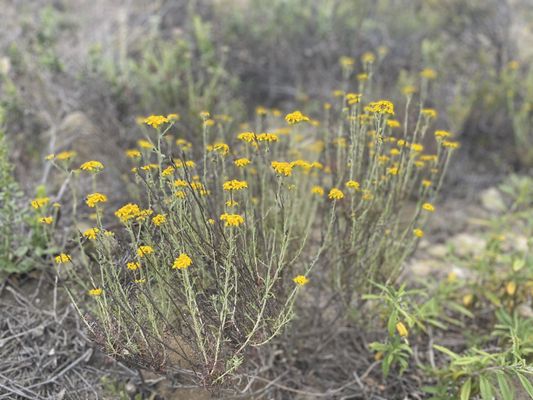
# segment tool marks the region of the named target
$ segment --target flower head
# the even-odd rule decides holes
[[[141,209],[140,208],[137,204],[129,203],[119,209],[115,212],[115,216],[123,223],[125,223],[135,218],[141,213]]]
[[[250,164],[251,161],[247,158],[239,158],[234,161],[235,166],[240,167],[244,167]]]
[[[135,149],[128,149],[130,150],[126,150],[125,153],[128,158],[132,158],[132,159],[141,157],[141,154],[139,150]]]
[[[156,214],[152,219],[152,223],[153,221],[154,225],[159,226],[165,223],[166,221],[166,216],[163,214]]]
[[[55,257],[55,260],[56,264],[63,264],[71,262],[71,256],[65,253],[62,253]]]
[[[41,208],[48,204],[50,200],[48,197],[42,197],[38,198],[35,198],[35,199],[31,201],[31,204],[32,208],[36,209],[40,209]]]
[[[302,122],[308,122],[310,119],[299,111],[295,111],[286,115],[285,119],[288,124],[293,125]]]
[[[94,208],[98,203],[103,203],[107,202],[107,196],[103,194],[99,193],[95,193],[89,194],[86,199],[86,203],[90,208]]]
[[[236,191],[248,188],[248,185],[246,181],[232,180],[224,182],[223,186],[223,190],[228,191]]]
[[[332,188],[329,193],[327,197],[331,200],[340,200],[344,198],[344,194],[340,189],[336,188]]]
[[[421,238],[425,235],[424,234],[423,230],[422,230],[418,228],[414,229],[413,232],[414,236],[419,237],[417,238]]]
[[[360,189],[360,185],[359,182],[352,180],[351,180],[346,183],[346,187],[353,189],[358,190]]]
[[[130,270],[134,271],[139,269],[141,265],[140,266],[140,262],[128,262],[127,265],[126,264],[128,270]]]
[[[272,161],[271,165],[275,172],[279,175],[290,176],[292,172],[292,164],[288,162],[282,162]]]
[[[166,117],[161,115],[152,115],[146,118],[145,118],[143,122],[147,125],[151,126],[156,129],[161,125],[169,122],[169,118]]]
[[[244,223],[244,219],[241,215],[224,213],[220,216],[220,220],[224,221],[226,227],[237,227]]]
[[[192,259],[186,254],[185,253],[181,253],[174,261],[172,268],[175,269],[185,269],[189,267],[192,263]]]
[[[406,327],[402,322],[398,322],[396,325],[396,329],[398,333],[401,337],[407,337],[408,335],[408,331]]]
[[[435,211],[435,207],[430,203],[427,203],[427,202],[422,205],[422,209],[423,209],[429,212],[433,212]]]
[[[140,246],[137,250],[137,255],[141,258],[142,258],[147,255],[152,254],[154,251],[152,247],[147,245],[143,245],[145,246]]]
[[[306,285],[309,281],[309,279],[303,275],[299,275],[293,278],[293,282],[295,282],[298,286],[302,286]]]
[[[311,193],[319,196],[323,196],[324,194],[324,189],[322,187],[318,186],[313,186],[311,190]]]
[[[53,220],[53,217],[49,216],[45,217],[42,217],[38,219],[38,222],[44,224],[48,225],[52,224]]]
[[[103,291],[101,288],[96,288],[89,290],[88,293],[91,296],[96,297],[101,295]]]
[[[99,232],[100,231],[99,228],[95,227],[94,228],[90,228],[84,231],[83,234],[87,239],[92,240],[96,239],[97,235]]]
[[[104,165],[101,162],[92,160],[84,163],[80,166],[80,169],[86,171],[94,173],[99,172],[104,169]]]

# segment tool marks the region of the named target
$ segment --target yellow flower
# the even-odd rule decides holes
[[[103,291],[101,288],[96,288],[89,290],[88,293],[91,296],[96,297],[101,295]]]
[[[430,80],[436,79],[437,75],[436,71],[434,69],[430,68],[426,68],[422,70],[420,74],[423,78]]]
[[[429,119],[435,119],[437,116],[438,115],[436,110],[428,108],[424,108],[426,109],[422,109],[421,112],[422,116],[423,116]]]
[[[93,227],[95,228],[90,228],[88,229],[83,232],[83,236],[84,236],[90,240],[92,240],[96,239],[98,232],[100,231],[99,228]]]
[[[361,100],[362,95],[358,93],[347,93],[345,96],[345,98],[348,104],[351,105],[359,103]]]
[[[329,193],[327,197],[331,200],[340,200],[344,198],[344,194],[342,191],[337,188],[332,188]]]
[[[272,161],[271,165],[275,172],[279,175],[290,176],[292,172],[292,164],[288,162],[282,162]]]
[[[181,179],[178,179],[174,181],[174,186],[179,187],[187,187],[188,185],[188,184],[185,180]]]
[[[293,125],[302,122],[308,122],[310,118],[306,116],[299,111],[295,111],[291,113],[290,113],[285,116],[285,119],[288,124]]]
[[[373,63],[375,60],[375,55],[371,52],[366,52],[362,55],[361,59],[364,64],[366,64]]]
[[[252,132],[242,132],[244,133],[240,133],[237,137],[239,140],[250,143],[255,142],[256,138],[256,134]]]
[[[234,161],[234,164],[238,167],[244,167],[250,164],[251,161],[247,158],[239,158]]]
[[[62,253],[55,257],[55,260],[56,264],[63,264],[71,262],[71,256],[65,253]]]
[[[179,138],[177,139],[176,140],[176,145],[182,149],[184,151],[189,149],[192,148],[192,143],[191,143],[184,139],[180,138]]]
[[[353,180],[349,180],[351,181],[346,182],[346,187],[353,189],[358,190],[360,189],[360,185],[359,182]]]
[[[333,96],[336,97],[343,97],[345,93],[343,90],[334,90],[332,93]]]
[[[161,173],[161,175],[165,177],[170,176],[174,173],[175,169],[173,166],[167,166]]]
[[[395,120],[387,120],[387,126],[391,128],[399,128],[401,125],[399,121]]]
[[[215,125],[215,120],[211,119],[206,119],[203,124],[205,125],[203,126],[210,127]]]
[[[146,255],[152,254],[154,251],[152,247],[150,246],[144,245],[146,246],[140,246],[137,251],[137,255],[141,258],[142,258]]]
[[[264,116],[267,115],[268,109],[262,106],[257,106],[255,112],[256,110],[256,114],[260,116]]]
[[[228,191],[235,191],[244,189],[248,188],[248,185],[246,181],[233,180],[224,182],[223,186],[223,190]]]
[[[424,148],[424,146],[422,144],[414,143],[411,146],[411,150],[413,150],[415,152],[422,152]]]
[[[52,224],[53,220],[53,217],[49,216],[45,217],[43,217],[38,219],[38,222],[49,225]]]
[[[207,111],[203,111],[199,113],[199,115],[202,119],[206,119],[210,117],[210,113]]]
[[[76,155],[76,152],[74,151],[65,151],[61,152],[55,156],[56,159],[62,161],[70,160],[72,158]]]
[[[151,142],[147,140],[141,139],[142,140],[138,140],[137,143],[139,146],[140,147],[144,149],[153,149],[154,147],[154,146]]]
[[[136,217],[137,222],[138,221],[142,221],[146,220],[149,216],[153,214],[153,210],[147,209],[143,210],[142,209]]]
[[[397,175],[399,171],[399,168],[397,167],[389,167],[391,168],[387,168],[387,174],[392,175]]]
[[[422,186],[426,187],[430,187],[432,185],[432,181],[424,179],[421,183],[422,183]]]
[[[156,214],[152,219],[152,223],[153,221],[154,225],[159,226],[165,223],[166,221],[166,216],[162,214]]]
[[[125,153],[128,158],[137,158],[141,157],[141,154],[139,150],[135,149],[128,149],[130,150],[126,150]]]
[[[302,286],[306,285],[309,281],[309,279],[303,275],[299,275],[293,278],[293,282],[297,284],[298,286]]]
[[[92,160],[84,163],[80,166],[80,169],[85,171],[92,172],[98,172],[104,169],[104,167],[102,163],[101,162]]]
[[[422,206],[423,209],[429,212],[433,212],[435,211],[435,207],[430,203],[424,203]]]
[[[144,278],[140,278],[142,279],[135,279],[134,282],[138,284],[142,284],[146,282],[146,279]]]
[[[225,226],[236,227],[237,227],[244,223],[244,219],[241,215],[224,213],[220,216],[220,220],[221,220],[225,222]]]
[[[311,193],[319,196],[323,196],[324,194],[324,189],[322,187],[318,186],[313,186],[311,190]]]
[[[456,149],[460,147],[460,143],[455,141],[456,142],[448,141],[444,140],[442,143],[443,147],[451,149]]]
[[[32,208],[36,209],[40,209],[41,208],[48,204],[50,200],[48,197],[43,197],[39,198],[35,198],[35,199],[31,201],[31,204]]]
[[[146,118],[145,118],[143,122],[147,125],[151,126],[156,129],[161,125],[170,121],[167,117],[160,115],[152,115]]]
[[[215,143],[212,145],[207,146],[207,151],[212,152],[217,152],[224,156],[228,154],[229,152],[229,146],[225,143]]]
[[[365,110],[371,113],[380,114],[385,114],[394,115],[394,105],[392,102],[385,100],[380,100],[380,101],[368,103],[370,104],[366,108],[365,106]]]
[[[411,85],[407,85],[403,87],[402,92],[407,96],[414,94],[417,90],[415,86]]]
[[[358,73],[356,77],[359,82],[363,82],[368,80],[369,77],[368,74],[364,73],[360,73],[359,75]]]
[[[214,225],[215,224],[215,220],[211,218],[206,221],[211,225]]]
[[[120,221],[124,223],[138,216],[141,211],[141,210],[137,204],[129,203],[128,203],[115,212],[115,216],[117,216],[120,220]]]
[[[226,201],[225,205],[230,208],[238,206],[238,202],[237,202],[233,200],[230,200]]]
[[[351,57],[345,56],[341,56],[343,57],[340,57],[339,61],[342,67],[346,69],[349,69],[354,66],[355,60]]]
[[[370,190],[366,189],[363,190],[362,199],[365,200],[372,200],[374,197]]]
[[[192,263],[192,259],[186,254],[185,253],[181,253],[175,260],[172,267],[174,269],[185,269],[189,267]]]
[[[127,269],[130,270],[134,271],[139,269],[140,267],[140,262],[128,262],[127,265]]]
[[[400,154],[400,150],[396,148],[392,148],[390,151],[390,153],[392,156],[396,156]]]
[[[506,291],[509,296],[513,296],[516,292],[517,286],[516,282],[512,281],[511,281],[506,284]]]
[[[178,159],[173,159],[174,164],[176,168],[181,168],[185,167],[189,168],[193,168],[197,165],[196,164],[194,161],[190,160],[183,161]]]
[[[463,305],[466,307],[470,307],[468,306],[472,305],[474,299],[474,295],[470,293],[466,294],[465,294],[462,299]]]
[[[424,234],[423,230],[422,230],[418,228],[417,228],[413,230],[413,233],[416,237],[421,238],[425,235]]]
[[[279,141],[278,140],[278,136],[276,134],[268,133],[262,133],[258,135],[256,137],[258,141],[275,142]]]
[[[450,137],[452,136],[450,132],[442,130],[436,130],[434,134],[437,139],[441,139],[445,138]]]
[[[160,168],[159,167],[157,164],[153,163],[149,164],[148,164],[141,167],[141,170],[146,171],[150,171],[156,169]]]
[[[180,119],[180,115],[176,113],[170,113],[172,114],[168,114],[166,118],[170,121],[178,121]]]
[[[93,208],[99,203],[103,203],[107,202],[107,198],[108,197],[103,194],[99,193],[93,193],[88,195],[86,199],[86,203],[89,207]]]
[[[406,327],[402,322],[398,322],[396,325],[396,329],[398,333],[401,337],[407,337],[408,335],[408,331]]]

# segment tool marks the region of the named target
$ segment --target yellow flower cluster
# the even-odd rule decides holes
[[[144,246],[140,246],[137,250],[137,255],[141,258],[142,258],[147,255],[152,254],[154,251],[152,247],[147,245],[142,245]]]
[[[192,260],[187,254],[183,253],[181,253],[174,261],[172,268],[175,269],[186,269],[192,264]]]
[[[336,188],[332,188],[329,193],[327,197],[331,200],[340,200],[344,198],[344,194],[340,189]]]
[[[32,208],[36,209],[40,209],[41,208],[48,204],[50,200],[48,197],[42,197],[38,198],[35,198],[35,199],[31,201],[31,204]]]
[[[102,203],[107,202],[107,196],[103,194],[99,193],[95,193],[89,194],[86,199],[86,203],[90,208],[94,208],[98,203]]]
[[[85,171],[92,172],[99,172],[104,169],[104,165],[101,162],[93,160],[83,163],[80,167],[80,169]]]
[[[390,115],[394,115],[394,106],[392,102],[385,100],[379,100],[381,101],[373,102],[369,103],[365,108],[366,111],[370,113],[381,114],[385,115],[386,114]]]
[[[309,279],[303,275],[299,275],[293,278],[293,282],[295,282],[298,286],[302,286],[306,285],[309,281]]]
[[[285,116],[285,119],[288,124],[293,125],[302,122],[306,122],[310,121],[309,117],[305,116],[301,111],[295,111],[291,113],[290,113]]]
[[[237,227],[244,223],[244,219],[241,215],[224,213],[220,216],[220,220],[224,221],[225,222],[225,226],[230,227]]]
[[[100,230],[96,227],[92,228],[90,228],[84,231],[83,234],[87,239],[91,240],[95,240]]]
[[[248,188],[248,185],[246,181],[232,180],[224,182],[223,186],[223,190],[228,191],[236,191]]]
[[[38,222],[44,224],[48,225],[52,224],[53,220],[53,217],[49,216],[45,217],[42,217],[38,219]]]
[[[156,214],[152,219],[152,223],[153,221],[154,225],[159,226],[165,223],[166,221],[166,216],[162,214]]]
[[[56,264],[63,264],[71,262],[71,256],[65,253],[62,253],[55,257],[55,260]]]
[[[292,171],[292,163],[286,162],[282,162],[274,161],[270,164],[274,170],[278,175],[289,176],[291,175]]]
[[[169,118],[166,117],[161,115],[152,115],[146,118],[145,118],[143,122],[147,125],[151,126],[156,129],[161,125],[169,122]]]
[[[250,164],[251,161],[247,158],[239,158],[234,161],[235,166],[240,167],[244,167]]]

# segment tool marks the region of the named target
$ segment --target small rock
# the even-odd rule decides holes
[[[454,252],[457,256],[465,257],[468,256],[478,256],[482,254],[486,247],[487,242],[486,239],[467,233],[461,233],[456,235],[449,240],[449,243],[453,246]]]
[[[448,253],[448,248],[446,245],[440,244],[436,244],[428,247],[426,251],[428,255],[439,258],[444,258]]]
[[[485,190],[480,193],[480,200],[482,205],[486,210],[497,213],[500,212],[505,211],[507,207],[506,206],[505,202],[501,193],[497,188],[493,187]]]
[[[411,271],[415,275],[421,277],[425,277],[436,272],[445,271],[447,267],[443,263],[433,259],[422,259],[420,260],[414,260],[408,265],[407,269]]]

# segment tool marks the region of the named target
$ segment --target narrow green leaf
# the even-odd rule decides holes
[[[471,378],[468,378],[463,384],[461,388],[460,395],[460,399],[463,400],[469,400],[470,398],[472,382]]]
[[[444,347],[439,345],[433,345],[433,348],[441,352],[446,354],[452,358],[452,359],[456,359],[459,358],[459,355]]]
[[[528,379],[528,378],[518,372],[516,372],[516,374],[522,385],[524,389],[533,400],[533,386],[529,380]]]
[[[484,376],[480,375],[479,379],[479,383],[480,393],[483,400],[493,400],[493,395],[492,386],[488,379]]]
[[[501,373],[497,373],[497,379],[500,392],[502,396],[503,400],[513,400],[513,393],[510,387],[504,374],[500,372]]]

